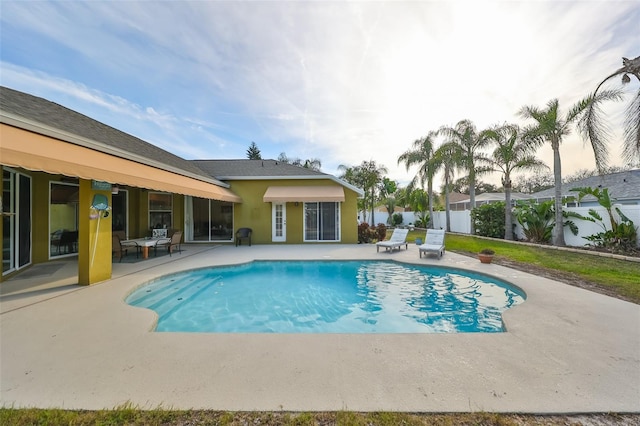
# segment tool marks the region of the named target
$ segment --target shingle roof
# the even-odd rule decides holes
[[[194,163],[202,170],[221,180],[245,177],[252,177],[256,178],[263,177],[289,177],[314,176],[332,178],[332,176],[327,174],[310,169],[285,163],[275,160],[226,159],[222,160],[210,159],[212,160],[190,160]]]
[[[193,163],[129,134],[123,132],[63,106],[39,97],[5,87],[0,85],[0,111],[24,118],[32,122],[36,122],[93,141],[149,159],[168,166],[211,179],[211,176],[207,175]]]
[[[568,183],[562,185],[562,196],[577,196],[577,192],[569,191],[574,188],[585,187],[597,188],[595,187],[608,188],[610,196],[620,201],[627,200],[640,200],[640,169],[636,169],[612,174],[594,176]],[[554,197],[554,189],[553,188],[531,194],[531,198],[541,199]]]

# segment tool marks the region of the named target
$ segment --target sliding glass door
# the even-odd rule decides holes
[[[31,200],[31,178],[27,176],[9,169],[3,169],[3,191],[0,203],[3,223],[2,264],[2,270],[3,274],[19,269],[31,263],[31,217],[32,213]]]
[[[304,242],[321,241],[340,241],[340,203],[334,202],[306,202],[304,205]]]
[[[186,204],[187,230],[185,239],[188,241],[231,241],[233,238],[233,203],[194,197],[187,197]]]

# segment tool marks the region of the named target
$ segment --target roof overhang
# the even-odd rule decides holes
[[[364,197],[364,191],[359,188],[333,176],[328,174],[320,174],[318,175],[310,175],[288,176],[216,176],[217,179],[224,181],[239,181],[262,180],[276,180],[291,181],[312,180],[310,181],[319,180],[330,180],[356,193],[359,198]]]
[[[0,158],[3,165],[86,179],[90,179],[143,188],[236,203],[241,203],[242,199],[226,188],[224,184],[219,185],[213,180],[199,179],[193,175],[181,174],[93,149],[5,124],[0,122],[0,131],[2,142],[0,146]]]
[[[345,196],[343,187],[339,186],[269,186],[264,194],[263,199],[264,202],[345,202]]]

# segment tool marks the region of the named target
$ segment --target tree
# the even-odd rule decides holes
[[[260,150],[259,149],[256,144],[252,140],[251,144],[247,150],[246,155],[247,153],[247,158],[253,160],[258,160],[262,159]]]
[[[549,189],[554,187],[553,172],[544,172],[538,171],[530,175],[525,175],[524,177],[520,177],[515,180],[513,184],[513,190],[517,192],[527,193],[530,194]]]
[[[378,185],[382,180],[383,174],[387,173],[387,169],[383,165],[378,166],[375,161],[363,161],[361,165],[352,167],[341,165],[337,168],[343,172],[339,177],[347,182],[352,184],[364,190],[365,195],[360,205],[365,213],[370,206],[371,210],[371,219],[373,219],[374,209]]]
[[[452,182],[454,177],[454,173],[460,162],[460,153],[459,146],[454,143],[445,143],[438,148],[435,153],[442,165],[444,173],[444,182],[442,190],[444,194],[446,225],[446,231],[451,232],[450,208],[449,195],[452,189]]]
[[[317,171],[321,171],[321,160],[316,158],[307,159],[303,162],[300,158],[297,157],[292,159],[288,158],[285,152],[282,152],[278,157],[278,161],[282,163],[289,164],[309,169]]]
[[[388,224],[393,225],[392,217],[396,204],[396,200],[394,195],[398,187],[396,182],[384,177],[380,184],[379,192],[385,206],[389,215],[387,221]]]
[[[547,103],[547,107],[543,109],[533,106],[525,106],[520,110],[519,115],[525,118],[532,119],[536,122],[525,129],[525,136],[533,138],[539,146],[545,142],[550,142],[553,152],[554,164],[553,168],[554,174],[554,209],[555,217],[552,241],[553,245],[564,246],[565,242],[563,225],[562,194],[561,188],[562,182],[560,150],[559,150],[563,137],[570,134],[572,126],[588,106],[591,101],[589,97],[575,104],[564,116],[560,116],[558,99],[553,99]]]
[[[460,161],[458,165],[458,169],[468,172],[470,202],[472,207],[475,206],[475,185],[476,177],[491,170],[486,165],[488,161],[485,155],[479,151],[488,144],[487,131],[482,131],[478,132],[474,124],[469,120],[461,120],[453,127],[442,126],[438,133],[443,134],[448,138],[448,142],[456,143],[459,147]],[[471,235],[474,233],[474,225],[472,219],[470,222]]]
[[[511,198],[512,186],[512,182],[511,177],[512,173],[522,170],[534,170],[548,167],[543,162],[535,157],[536,140],[524,137],[517,125],[509,124],[496,127],[490,130],[488,136],[496,145],[495,149],[492,153],[490,160],[494,170],[502,173],[501,179],[505,194],[504,225],[504,239],[509,240],[513,240],[513,227]]]
[[[426,227],[433,228],[432,220],[433,216],[433,182],[435,174],[440,168],[442,164],[441,157],[435,156],[435,151],[434,140],[438,133],[432,131],[426,136],[414,141],[411,149],[404,152],[398,159],[398,164],[404,162],[407,170],[412,166],[418,166],[418,171],[408,186],[409,190],[413,190],[417,186],[422,189],[427,182],[427,189],[429,209],[429,222]]]
[[[419,227],[426,227],[430,219],[427,212],[429,205],[429,201],[427,192],[420,188],[417,188],[410,192],[409,199],[409,204],[414,213],[418,218],[415,224]]]
[[[596,155],[596,165],[600,173],[606,164],[601,153],[606,153],[606,145],[608,137],[608,132],[600,117],[599,104],[604,100],[620,100],[622,96],[621,92],[617,90],[598,92],[604,83],[614,77],[622,75],[622,83],[627,84],[631,82],[629,75],[633,75],[640,83],[640,56],[633,59],[622,58],[623,66],[600,82],[590,99],[584,115],[580,122],[580,128],[584,137],[589,139]],[[623,154],[623,160],[630,165],[640,165],[640,88],[628,106],[625,119]]]

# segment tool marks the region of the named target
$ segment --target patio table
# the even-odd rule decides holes
[[[135,246],[141,248],[142,254],[143,259],[147,259],[149,255],[149,248],[154,247],[160,242],[164,243],[166,242],[170,242],[170,238],[160,238],[147,237],[143,238],[139,238],[126,240],[121,241],[121,245],[126,246]]]

